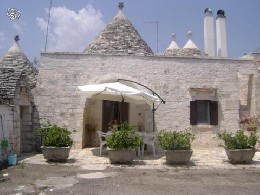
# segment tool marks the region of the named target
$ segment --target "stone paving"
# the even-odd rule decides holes
[[[165,162],[165,155],[161,152],[157,153],[156,157],[149,153],[145,153],[143,157],[137,157],[133,165],[113,165],[109,163],[109,161],[106,151],[101,157],[99,154],[99,148],[84,148],[86,149],[75,150],[71,150],[69,160],[63,165],[70,166],[79,166],[87,170],[103,170],[109,167],[135,168],[142,169],[249,169],[260,168],[260,152],[256,152],[256,153],[251,164],[230,164],[223,148],[220,148],[204,150],[194,149],[191,161],[188,165],[167,165]],[[22,155],[19,159],[19,163],[36,164],[54,164],[48,162],[44,159],[42,154],[28,154],[26,155]]]

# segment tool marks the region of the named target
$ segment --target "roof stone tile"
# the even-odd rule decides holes
[[[140,55],[142,56],[153,55],[151,48],[147,44],[142,38],[138,32],[127,18],[120,9],[119,12],[93,42],[89,44],[88,48],[83,51],[90,54],[104,54],[127,55]]]

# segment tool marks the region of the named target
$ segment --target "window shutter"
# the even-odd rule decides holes
[[[197,125],[197,106],[196,101],[190,101],[190,125]]]
[[[218,125],[218,102],[216,101],[210,101],[210,125]]]

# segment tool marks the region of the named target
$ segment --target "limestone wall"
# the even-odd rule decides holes
[[[256,97],[256,114],[260,119],[260,73],[259,75],[260,71],[257,72],[259,72],[257,76],[255,76],[255,82],[256,86],[255,84],[256,89],[255,91],[256,95],[255,93]],[[253,57],[255,65],[257,66],[258,70],[260,70],[260,54],[258,51],[257,53],[253,53]]]
[[[4,104],[0,105],[0,114],[2,117],[2,122],[0,117],[0,144],[3,139],[8,140],[9,146],[10,147],[6,150],[9,151],[11,150],[11,146],[12,140],[11,140],[13,129],[13,107],[12,107],[8,105],[2,105]],[[0,147],[0,160],[1,162],[4,158],[4,155],[6,155],[6,151],[4,150]]]
[[[204,141],[204,135],[208,134],[213,135],[220,130],[225,129],[232,131],[236,131],[238,127],[239,111],[239,100],[238,73],[245,74],[257,74],[256,69],[252,61],[248,60],[215,59],[195,58],[162,57],[112,56],[80,54],[66,53],[41,53],[41,67],[39,73],[35,99],[40,118],[46,118],[51,122],[66,126],[77,131],[74,135],[74,139],[76,142],[76,147],[81,147],[83,126],[83,116],[85,107],[86,99],[77,88],[78,85],[94,84],[111,81],[115,81],[119,78],[130,79],[141,83],[155,90],[166,102],[166,104],[161,104],[155,113],[155,125],[156,131],[163,129],[171,130],[177,127],[182,130],[190,127],[190,102],[192,99],[190,92],[190,88],[216,89],[216,98],[219,102],[219,125],[213,126],[191,127],[198,138],[198,144]],[[152,126],[152,114],[147,111],[145,118],[145,125]],[[134,85],[136,88],[143,89],[141,86]],[[209,142],[207,138],[204,142]]]

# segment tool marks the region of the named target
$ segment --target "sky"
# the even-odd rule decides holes
[[[260,0],[172,0],[124,0],[124,13],[155,53],[163,53],[170,44],[172,34],[176,34],[178,47],[183,47],[188,40],[187,33],[190,29],[193,33],[192,39],[201,51],[204,51],[203,25],[204,13],[205,8],[212,8],[214,18],[216,18],[216,14],[219,9],[225,10],[227,25],[227,39],[228,57],[233,58],[239,57],[247,53],[260,49]],[[50,17],[48,39],[46,51],[51,52],[82,52],[95,37],[99,34],[118,12],[118,4],[119,0],[52,0],[52,7]],[[48,16],[48,12],[50,5],[50,0],[0,0],[0,57],[5,55],[10,47],[13,45],[13,37],[18,34],[20,38],[19,44],[24,52],[31,61],[40,59],[40,52],[45,51],[46,36]],[[20,13],[20,16],[12,20],[9,8],[13,8]]]

